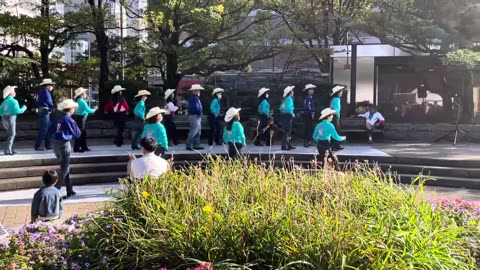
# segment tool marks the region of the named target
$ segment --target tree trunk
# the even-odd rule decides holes
[[[50,38],[48,34],[47,34],[40,36],[40,46],[39,50],[41,55],[41,63],[42,77],[44,78],[48,78],[49,76],[49,39]],[[49,18],[50,13],[49,6],[50,5],[49,0],[42,0],[41,10],[41,17],[44,19],[48,20]]]
[[[184,76],[178,73],[178,62],[177,47],[179,47],[179,38],[180,34],[175,32],[171,34],[169,40],[170,46],[174,48],[169,50],[166,54],[166,81],[164,82],[165,88],[164,90],[169,89],[176,89],[180,80]]]
[[[109,39],[105,32],[103,26],[101,30],[96,31],[96,37],[100,60],[99,84],[98,88],[99,94],[99,104],[102,109],[109,98],[110,95],[108,89],[105,89],[105,84],[109,79],[109,67],[108,63],[109,47]]]

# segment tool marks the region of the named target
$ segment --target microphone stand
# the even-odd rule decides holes
[[[457,143],[457,141],[459,133],[460,133],[472,139],[473,140],[477,140],[473,136],[459,128],[459,123],[461,112],[461,105],[458,103],[454,101],[451,103],[457,107],[457,116],[455,124],[455,129],[451,131],[447,134],[435,140],[434,142],[436,142],[440,141],[449,137],[450,135],[455,134],[453,143],[454,147]]]

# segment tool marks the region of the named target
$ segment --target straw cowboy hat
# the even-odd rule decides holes
[[[166,100],[177,90],[173,89],[167,89],[165,92],[165,100]]]
[[[75,92],[74,98],[76,98],[82,94],[88,91],[88,89],[81,87],[80,87],[76,89]]]
[[[47,79],[43,79],[43,81],[39,84],[42,85],[55,85],[55,83],[51,80],[53,79],[45,78]]]
[[[323,119],[335,113],[336,113],[336,111],[329,108],[327,108],[321,111],[321,115],[319,119]]]
[[[332,90],[331,96],[332,96],[336,93],[340,91],[345,89],[345,86],[339,86],[341,85],[334,87]]]
[[[241,108],[236,108],[232,107],[230,108],[229,108],[225,115],[224,120],[226,122],[230,122],[241,110]]]
[[[188,91],[202,90],[206,90],[199,84],[193,84],[189,90]]]
[[[136,96],[135,95],[135,99],[137,97],[144,96],[148,96],[152,94],[148,91],[146,90],[139,90]]]
[[[269,91],[271,90],[268,88],[263,87],[263,88],[260,89],[258,95],[258,97],[262,96],[264,94]]]
[[[64,109],[78,108],[78,103],[77,103],[71,99],[67,99],[57,104],[57,109],[61,111],[66,110]]]
[[[3,91],[3,99],[7,98],[10,94],[14,92],[17,87],[18,86],[12,86],[8,85]]]
[[[113,89],[111,90],[111,94],[114,94],[121,91],[126,90],[126,89],[119,85],[115,85]]]
[[[158,107],[153,107],[155,108],[150,109],[146,116],[146,119],[148,119],[157,115],[160,114],[166,113],[166,110],[162,109]]]
[[[315,85],[311,84],[307,84],[304,89],[303,91],[305,91],[310,89],[314,89],[317,87]]]
[[[220,88],[215,88],[212,93],[212,96],[218,93],[220,93],[224,92],[224,89]]]
[[[292,92],[295,87],[296,86],[289,86],[285,88],[283,92],[283,97],[285,97],[291,92]]]

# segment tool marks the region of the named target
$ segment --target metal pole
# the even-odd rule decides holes
[[[123,80],[124,80],[124,55],[123,36],[123,8],[121,3],[120,6],[120,40],[121,54],[120,52],[121,58],[121,74],[120,79]]]
[[[350,95],[350,104],[355,110],[356,96],[357,74],[357,44],[352,44],[352,48],[351,75]]]

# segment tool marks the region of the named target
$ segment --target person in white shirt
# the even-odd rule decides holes
[[[175,93],[175,89],[167,89],[165,92],[165,109],[167,112],[164,117],[164,123],[166,130],[169,142],[173,142],[174,146],[179,144],[177,136],[177,130],[176,125],[174,121],[174,116],[179,109],[180,108],[174,104],[176,104]]]
[[[369,138],[368,139],[368,143],[371,144],[373,140],[372,138],[374,133],[375,129],[380,129],[384,128],[385,119],[384,118],[381,113],[377,111],[377,107],[375,105],[371,104],[370,106],[369,104],[369,111],[363,114],[357,115],[366,119],[366,127],[368,134]]]
[[[158,145],[157,141],[151,137],[146,137],[141,140],[140,144],[143,157],[137,159],[133,154],[129,154],[128,173],[131,178],[142,179],[147,176],[157,177],[167,172],[170,168],[169,163],[164,159],[158,156],[154,153]]]

